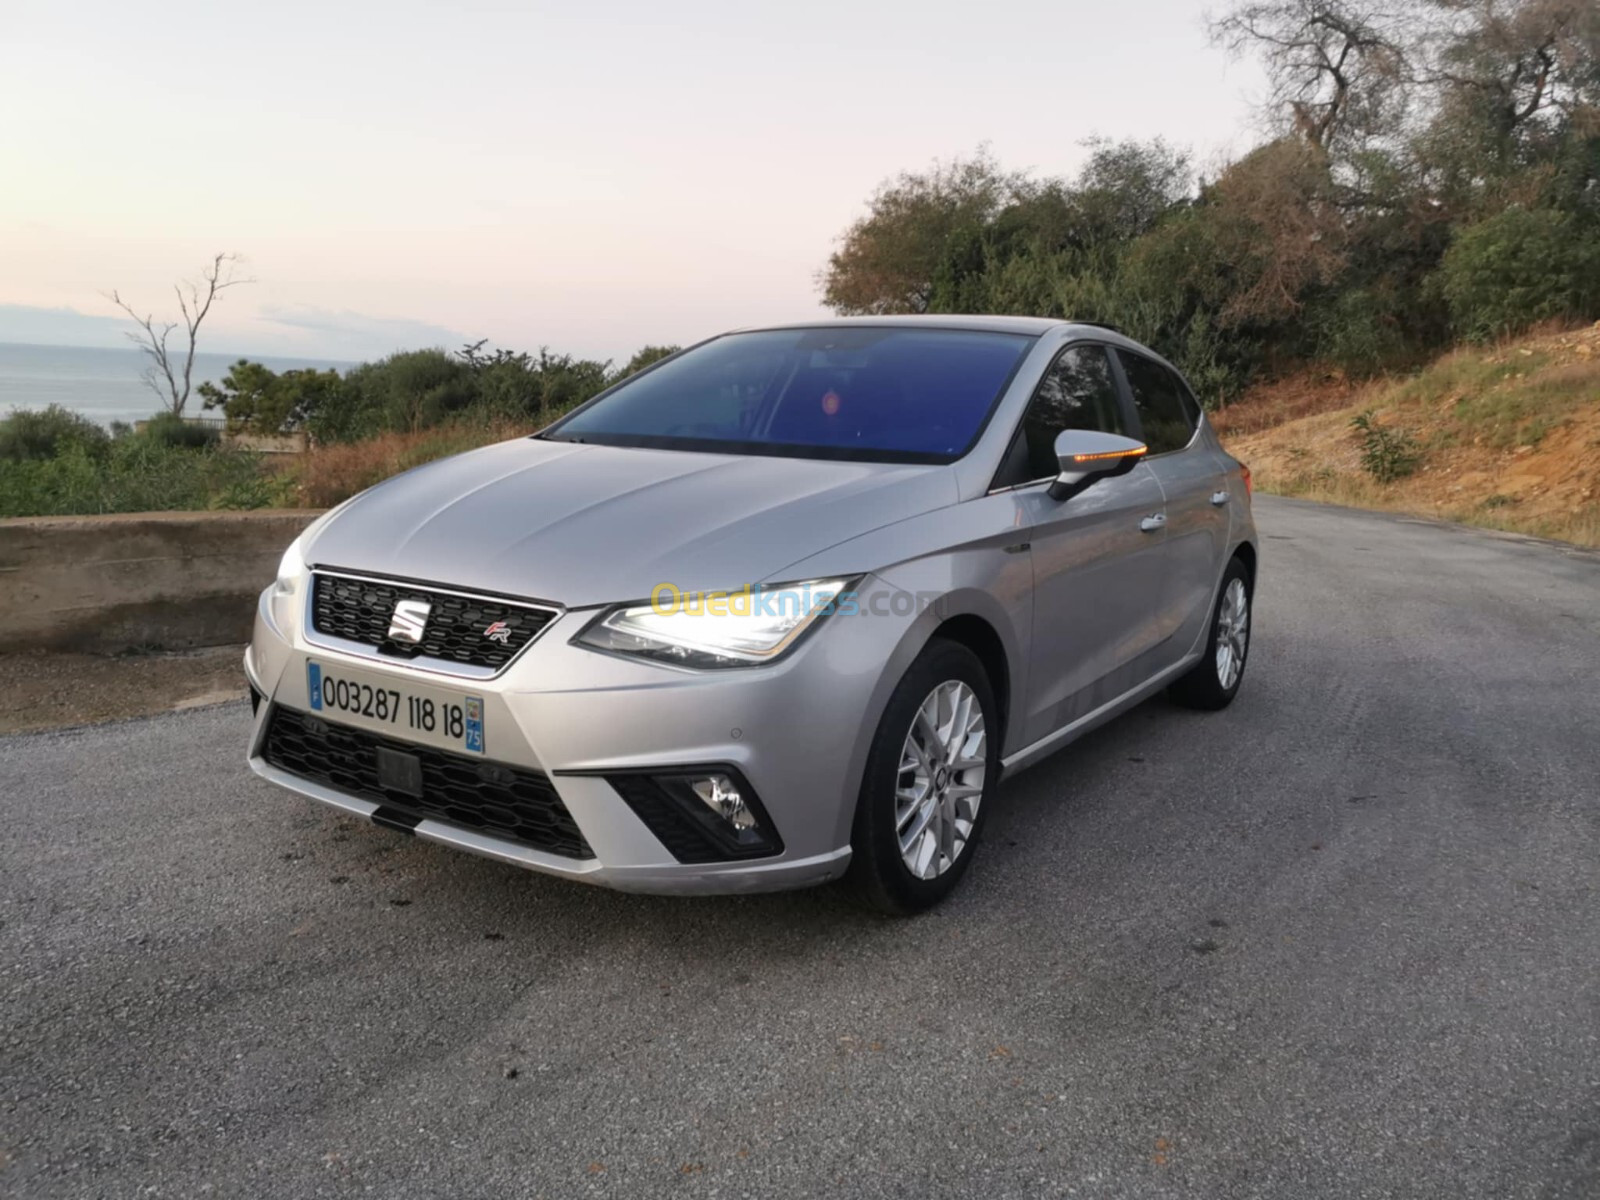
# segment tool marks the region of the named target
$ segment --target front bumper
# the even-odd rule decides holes
[[[597,653],[568,643],[594,613],[569,611],[556,619],[502,674],[492,679],[456,679],[307,643],[292,604],[275,599],[270,588],[262,595],[244,668],[261,700],[250,740],[249,766],[265,780],[354,815],[383,820],[382,803],[273,766],[263,756],[268,724],[278,706],[307,714],[306,658],[434,687],[456,686],[482,697],[494,760],[546,774],[593,855],[572,859],[443,820],[423,818],[410,829],[416,836],[545,873],[631,891],[666,893],[711,893],[776,890],[814,885],[840,876],[848,865],[850,828],[866,751],[882,703],[881,685],[894,635],[877,620],[830,618],[783,660],[769,666],[721,672],[694,672]],[[783,846],[777,855],[724,862],[682,862],[655,836],[603,774],[708,764],[730,763],[750,782]]]

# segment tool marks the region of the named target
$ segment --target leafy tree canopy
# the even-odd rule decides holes
[[[1084,165],[1070,178],[1041,178],[1006,170],[986,152],[889,179],[868,201],[865,214],[844,231],[819,280],[824,301],[839,313],[964,312],[1029,314],[1113,322],[1181,364],[1208,401],[1224,400],[1261,369],[1317,356],[1363,372],[1414,361],[1455,336],[1510,332],[1554,315],[1577,319],[1600,316],[1592,249],[1600,235],[1600,5],[1593,0],[1241,0],[1211,23],[1219,43],[1260,60],[1268,76],[1267,141],[1198,180],[1185,153],[1161,142],[1090,142]]]

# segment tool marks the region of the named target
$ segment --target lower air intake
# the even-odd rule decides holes
[[[422,819],[435,819],[541,851],[576,859],[593,858],[593,853],[546,775],[536,770],[458,755],[335,724],[280,706],[269,716],[263,756],[270,765],[299,777]],[[379,783],[379,748],[414,756],[421,764],[421,796],[387,790]]]

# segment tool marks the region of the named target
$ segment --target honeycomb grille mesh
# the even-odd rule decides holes
[[[553,619],[553,612],[486,597],[463,596],[402,583],[383,582],[317,573],[313,583],[312,625],[316,632],[372,646],[407,657],[421,655],[447,662],[496,669],[503,667]],[[431,605],[422,641],[416,644],[390,640],[387,633],[396,604],[403,599],[421,600]],[[498,625],[495,637],[488,632]]]
[[[436,819],[556,855],[578,859],[593,858],[593,853],[546,775],[539,771],[463,756],[338,725],[279,706],[270,714],[263,755],[267,763],[286,772],[417,817]],[[379,746],[415,756],[421,764],[422,794],[420,798],[385,790],[378,782],[377,753]]]

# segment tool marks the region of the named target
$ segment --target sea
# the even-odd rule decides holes
[[[40,409],[55,403],[108,427],[113,421],[131,422],[152,416],[164,407],[141,377],[149,361],[136,348],[103,348],[0,343],[0,418],[15,409]],[[197,388],[202,381],[219,382],[234,363],[244,356],[277,371],[300,368],[347,369],[355,363],[327,360],[200,352],[196,354],[186,415],[203,415]]]

